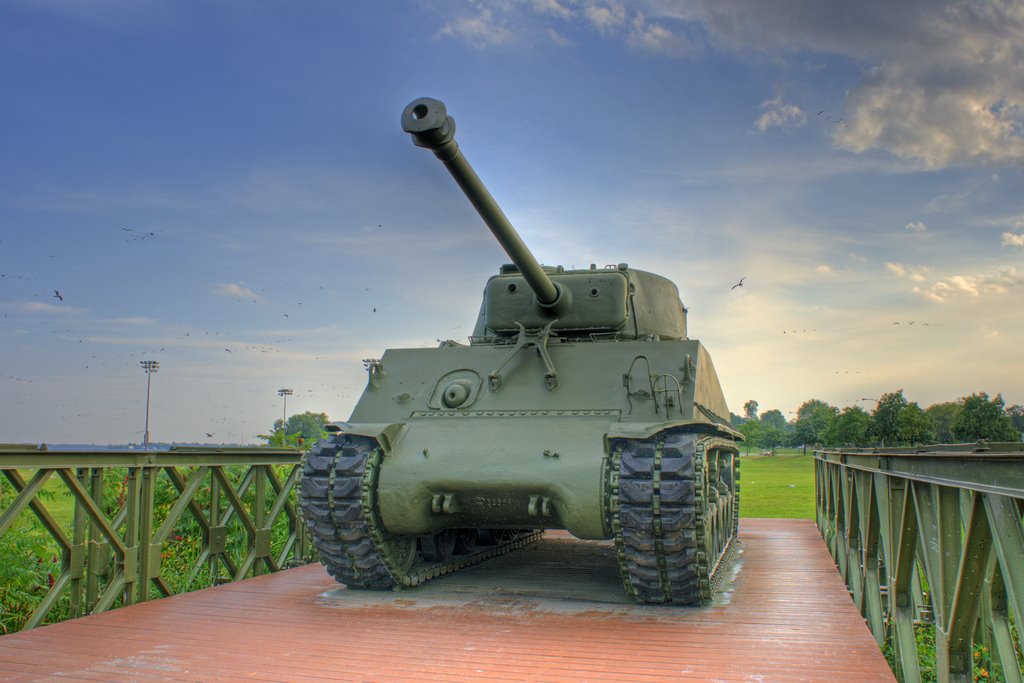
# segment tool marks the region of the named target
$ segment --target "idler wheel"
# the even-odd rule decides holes
[[[457,531],[457,536],[453,552],[457,555],[462,555],[472,553],[476,546],[477,538],[477,529],[461,529]]]
[[[451,559],[456,545],[457,537],[457,530],[453,529],[447,529],[436,534],[421,537],[420,542],[420,547],[425,560],[433,562],[447,562]]]

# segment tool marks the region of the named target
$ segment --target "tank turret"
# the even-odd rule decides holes
[[[674,283],[662,276],[630,268],[622,263],[599,268],[594,264],[588,269],[567,271],[562,266],[546,267],[539,264],[463,154],[455,139],[455,122],[441,101],[430,98],[419,98],[410,103],[402,113],[402,128],[412,136],[414,144],[431,150],[443,163],[515,265],[502,268],[499,275],[487,283],[480,317],[472,338],[487,340],[494,336],[517,335],[520,325],[530,328],[551,324],[551,331],[563,337],[603,335],[621,339],[649,338],[686,339],[686,313]]]

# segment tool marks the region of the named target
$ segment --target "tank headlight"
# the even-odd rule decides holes
[[[452,381],[446,388],[443,395],[443,402],[447,408],[456,408],[465,403],[470,394],[469,389],[464,382],[456,381]]]

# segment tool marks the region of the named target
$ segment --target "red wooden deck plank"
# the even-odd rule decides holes
[[[117,681],[150,680],[199,681],[251,680],[298,681],[567,681],[841,681],[894,680],[878,648],[852,602],[813,524],[807,521],[743,519],[740,550],[717,600],[701,609],[633,605],[624,599],[609,545],[577,541],[555,534],[533,547],[411,591],[376,593],[349,591],[338,585],[317,565],[147,603],[0,638],[0,679],[16,681],[67,679]]]

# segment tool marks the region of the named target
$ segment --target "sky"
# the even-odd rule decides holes
[[[623,262],[673,279],[689,312],[689,334],[708,348],[733,412],[749,400],[791,415],[807,398],[871,410],[880,394],[900,389],[923,407],[981,391],[1024,404],[1024,3],[1003,1],[637,0],[389,0],[330,2],[0,0],[0,443],[126,443],[144,438],[147,382],[140,360],[160,362],[151,384],[150,431],[153,442],[255,443],[284,412],[323,411],[336,421],[347,418],[367,381],[362,359],[380,357],[386,348],[425,347],[470,335],[485,281],[508,260],[439,162],[400,131],[400,113],[417,96],[441,98],[456,121],[461,148],[541,263],[575,268]],[[277,389],[295,391],[285,407]]]

